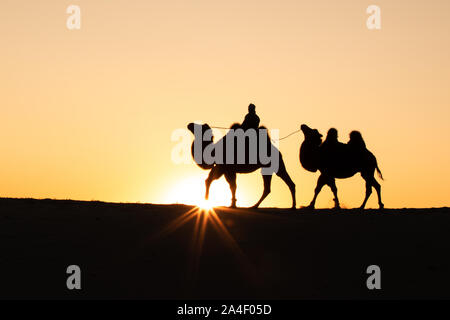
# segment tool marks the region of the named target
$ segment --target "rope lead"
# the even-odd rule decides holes
[[[278,139],[270,139],[273,141],[280,141],[285,139],[301,131],[301,129],[300,129],[298,130],[297,130],[289,134],[288,135]],[[219,129],[223,129],[228,130],[232,128],[230,128],[214,126],[211,126],[211,128]]]

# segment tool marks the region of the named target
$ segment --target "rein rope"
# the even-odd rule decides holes
[[[281,138],[277,139],[273,139],[271,138],[272,141],[280,141],[285,139],[301,131],[301,129],[300,129],[298,130],[297,130]],[[232,128],[221,127],[215,126],[211,126],[211,128],[220,129],[230,130]]]

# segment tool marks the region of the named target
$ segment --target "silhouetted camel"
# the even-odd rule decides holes
[[[335,178],[348,178],[359,172],[366,183],[366,193],[365,198],[360,208],[364,208],[368,199],[372,192],[372,186],[376,189],[378,197],[378,203],[381,210],[384,206],[381,200],[381,187],[374,177],[375,169],[382,180],[382,175],[378,167],[376,158],[371,152],[364,148],[356,149],[350,145],[337,142],[332,148],[325,150],[322,147],[322,136],[317,129],[312,129],[303,124],[301,128],[304,134],[305,140],[301,145],[299,154],[300,162],[305,169],[312,172],[319,170],[321,174],[318,179],[314,197],[308,207],[314,208],[317,196],[324,185],[328,185],[331,189],[334,195],[335,207],[340,208],[335,181]],[[358,137],[361,133],[354,131],[352,135]],[[359,144],[364,144],[361,136]]]
[[[219,146],[218,143],[223,143],[223,155],[226,160],[226,140],[230,138],[230,131],[224,137],[214,144],[212,134],[205,138],[201,139],[195,132],[201,132],[202,137],[207,131],[212,129],[206,124],[203,125],[191,123],[186,127],[194,134],[195,138],[191,149],[194,160],[202,169],[211,170],[205,182],[206,188],[205,199],[208,199],[210,186],[212,182],[224,175],[230,186],[232,196],[231,207],[236,207],[236,173],[250,173],[261,168],[268,170],[267,174],[263,174],[264,190],[262,195],[258,202],[252,208],[257,208],[271,191],[271,184],[272,174],[275,173],[288,185],[292,196],[292,208],[296,208],[295,185],[286,170],[284,162],[281,154],[272,144],[265,128],[261,127],[258,129],[264,129],[266,141],[267,154],[274,155],[278,161],[278,170],[271,170],[271,163],[262,163],[258,157],[257,162],[253,163],[249,162],[250,157],[249,152],[249,139],[245,144],[245,160],[239,164],[235,144],[233,164],[221,163],[216,163],[208,164],[203,161],[197,161],[194,155],[194,151],[196,140],[200,138],[202,155],[206,147]],[[256,148],[259,155],[259,148],[260,138],[257,134],[257,144],[252,146]],[[231,129],[236,129],[240,128],[240,124],[234,124]]]

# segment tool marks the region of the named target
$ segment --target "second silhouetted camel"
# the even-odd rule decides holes
[[[378,197],[378,201],[380,209],[384,207],[381,198],[381,187],[374,177],[375,169],[382,179],[381,171],[378,167],[376,158],[366,147],[359,132],[353,131],[351,137],[354,137],[357,147],[347,144],[336,142],[332,147],[322,146],[322,136],[317,129],[312,129],[304,124],[300,126],[305,138],[301,145],[299,154],[300,162],[305,169],[312,172],[320,171],[320,175],[317,182],[314,195],[309,207],[314,208],[317,197],[324,185],[328,185],[331,189],[334,195],[335,207],[340,208],[337,192],[337,188],[335,182],[335,178],[348,178],[360,172],[362,177],[366,182],[366,193],[365,198],[360,208],[363,209],[366,205],[368,199],[372,192],[372,186],[376,189]]]

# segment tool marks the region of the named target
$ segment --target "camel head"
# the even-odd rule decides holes
[[[300,155],[299,153],[300,162],[305,169],[312,172],[316,172],[318,170],[319,162],[319,147],[322,142],[322,136],[317,129],[312,129],[303,123],[300,128],[304,135],[304,140],[300,148]]]
[[[198,139],[197,138],[201,140],[205,138],[205,132],[208,132],[206,131],[211,130],[211,127],[207,124],[201,124],[193,123],[189,123],[187,127],[189,131],[191,131],[194,135],[196,139]],[[210,135],[211,139],[206,139],[206,141],[213,141],[214,137],[212,134],[212,130],[210,133]]]
[[[203,152],[205,147],[213,143],[214,136],[213,138],[211,127],[207,124],[203,124],[189,123],[187,127],[189,131],[191,131],[194,135],[194,140],[191,146],[191,153],[195,163],[202,169],[209,170],[213,168],[215,164],[208,164],[203,161]]]
[[[306,141],[315,145],[320,145],[322,142],[322,134],[319,133],[317,129],[312,129],[307,126],[308,125],[302,124],[300,128],[304,134],[305,140]]]

